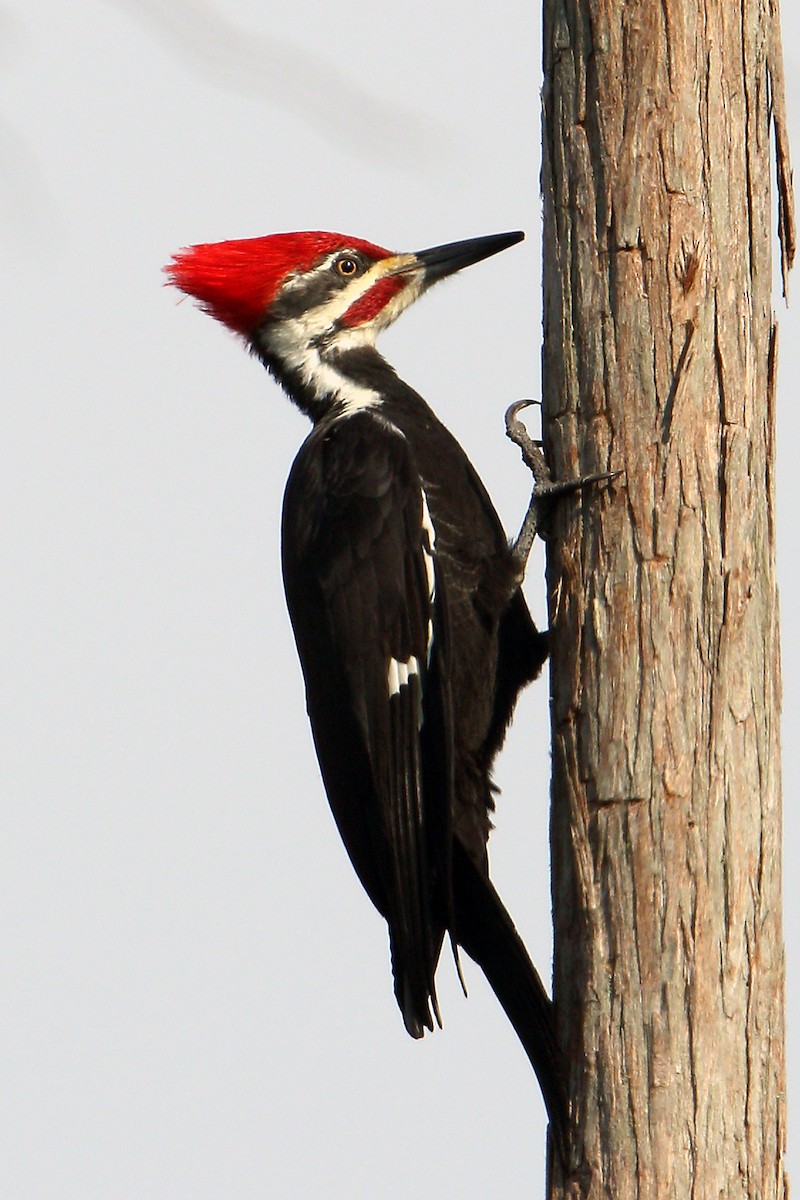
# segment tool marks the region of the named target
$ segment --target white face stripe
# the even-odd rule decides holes
[[[377,261],[363,274],[353,279],[341,290],[337,292],[323,305],[304,314],[296,320],[298,325],[305,333],[307,340],[321,339],[332,332],[332,328],[350,308],[378,282],[385,277],[393,274],[399,266],[413,263],[413,255],[400,255]],[[410,274],[404,287],[384,307],[374,320],[361,328],[370,327],[408,291],[408,296],[390,317],[376,326],[381,329],[398,317],[405,307],[418,297],[421,287],[423,273],[421,269],[416,275]],[[313,271],[288,278],[281,291],[289,291],[298,286],[305,285],[309,278],[329,273],[335,261],[348,252],[346,247],[327,256]]]
[[[336,354],[352,349],[374,345],[377,334],[396,319],[420,295],[424,273],[410,274],[404,286],[373,319],[357,326],[335,328],[337,323],[351,307],[377,283],[401,267],[413,263],[413,255],[402,255],[378,261],[362,275],[350,282],[320,307],[274,323],[264,333],[269,350],[290,370],[298,374],[305,385],[319,401],[328,396],[343,403],[345,414],[380,404],[380,395],[371,389],[355,384],[336,368]],[[348,252],[346,247],[325,257],[311,275],[328,273],[336,259]],[[309,278],[309,272],[289,278],[283,286],[286,291],[305,284]]]
[[[380,404],[380,395],[373,390],[356,384],[336,368],[335,362],[328,354],[324,357],[318,346],[307,337],[305,319],[301,317],[278,322],[269,329],[267,337],[269,348],[289,370],[298,374],[306,387],[310,389],[317,400],[329,397],[343,401],[348,412]],[[371,344],[375,336],[370,339],[362,338],[360,345]]]

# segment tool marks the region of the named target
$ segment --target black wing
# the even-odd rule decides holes
[[[447,689],[445,608],[424,492],[404,436],[377,414],[366,410],[321,423],[308,438],[295,461],[285,494],[282,544],[286,595],[306,683],[307,704],[326,790],[345,845],[364,886],[389,923],[396,994],[409,1032],[418,1037],[437,1015],[434,975],[445,929],[452,927],[450,870],[452,791],[452,750]]]

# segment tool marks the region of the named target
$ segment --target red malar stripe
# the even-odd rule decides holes
[[[380,280],[357,300],[351,306],[343,315],[341,319],[342,324],[350,327],[354,327],[368,322],[378,315],[388,302],[401,291],[407,281],[400,276],[387,276]]]

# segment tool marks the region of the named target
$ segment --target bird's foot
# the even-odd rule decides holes
[[[534,477],[534,487],[529,506],[518,535],[512,545],[511,552],[523,572],[534,540],[537,534],[545,540],[548,535],[547,522],[555,502],[563,497],[600,483],[610,481],[622,475],[623,471],[600,472],[561,481],[553,480],[544,455],[541,442],[531,438],[518,415],[521,410],[539,402],[527,399],[516,402],[509,407],[505,415],[506,434],[521,450],[523,461]]]

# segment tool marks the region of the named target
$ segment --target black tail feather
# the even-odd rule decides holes
[[[456,939],[469,956],[481,967],[513,1026],[536,1073],[550,1121],[555,1141],[563,1161],[567,1162],[570,1124],[568,1100],[565,1085],[566,1067],[555,1029],[553,1005],[509,915],[488,877],[481,872],[455,838],[452,857]]]

